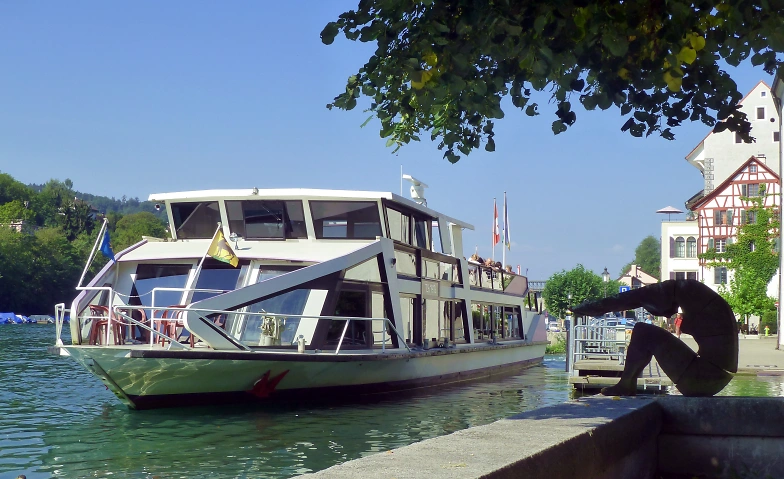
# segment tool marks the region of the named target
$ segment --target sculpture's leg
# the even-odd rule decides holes
[[[687,345],[662,328],[647,323],[639,323],[634,326],[630,343],[628,347],[624,369],[618,383],[614,386],[602,389],[602,395],[636,395],[637,379],[651,360],[652,357],[656,357],[659,366],[676,385],[690,365],[697,357],[696,353]]]

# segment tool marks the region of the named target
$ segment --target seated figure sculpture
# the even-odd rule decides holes
[[[627,351],[626,362],[619,382],[614,386],[602,389],[601,394],[609,396],[636,395],[637,379],[653,357],[684,396],[711,396],[722,390],[732,378],[732,373],[737,372],[738,358],[738,335],[736,319],[729,305],[715,292],[701,282],[693,280],[668,280],[596,301],[583,303],[570,309],[577,315],[597,316],[607,312],[626,310],[642,307],[655,315],[669,317],[681,308],[683,315],[682,332],[691,335],[699,346],[697,353],[679,339],[666,330],[654,325],[641,322],[635,324]]]

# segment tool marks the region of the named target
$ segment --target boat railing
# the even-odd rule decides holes
[[[201,321],[212,322],[211,317],[233,315],[248,317],[254,316],[279,320],[290,318],[337,321],[346,321],[334,353],[339,355],[351,321],[371,321],[371,333],[381,333],[381,351],[386,352],[386,345],[392,338],[387,336],[389,329],[398,339],[400,344],[410,352],[410,348],[389,318],[332,316],[291,314],[280,314],[263,311],[259,312],[200,309],[186,309],[190,313],[196,313]],[[150,317],[149,324],[133,318],[133,311],[150,309],[146,306],[138,306],[118,305],[113,308],[111,315],[121,327],[129,327],[136,326],[150,332],[150,346],[154,345],[158,340],[169,341],[168,349],[175,345],[184,349],[193,349],[187,344],[178,342],[178,333],[172,336],[165,333],[160,323],[170,320],[179,321],[176,317],[186,310],[181,307],[155,307],[155,314]],[[378,330],[372,330],[373,321],[381,322],[383,327]],[[185,327],[183,322],[179,327]],[[156,328],[156,321],[160,325]],[[109,344],[108,339],[104,344]]]
[[[69,310],[65,308],[65,303],[59,303],[55,305],[55,320],[56,342],[56,346],[62,346],[64,345],[61,338],[63,326],[65,321],[65,315],[69,313]]]
[[[107,310],[115,312],[115,314],[108,314],[106,318],[93,314],[81,315],[76,319],[79,329],[88,321],[94,321],[100,319],[106,319],[107,323],[105,338],[102,338],[104,344],[108,344],[116,322],[120,316],[116,312],[117,307],[127,310],[131,309],[148,311],[149,310],[157,310],[162,308],[156,305],[156,293],[167,292],[200,292],[220,294],[228,291],[224,290],[201,288],[165,287],[156,287],[147,294],[151,294],[151,306],[140,306],[123,304],[126,302],[118,298],[128,298],[128,295],[123,295],[116,291],[110,286],[85,286],[77,288],[76,290],[91,291],[95,294],[102,292],[108,293],[108,303]],[[131,325],[141,327],[147,330],[151,329],[142,323],[132,318],[129,319],[134,323]],[[62,343],[60,338],[61,334],[61,328],[57,333],[56,341]],[[91,304],[87,304],[84,309],[87,310]],[[153,344],[153,335],[151,335],[151,344]],[[130,324],[124,324],[124,326],[130,326]]]

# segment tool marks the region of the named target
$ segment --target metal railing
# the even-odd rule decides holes
[[[187,344],[180,343],[178,339],[182,334],[176,334],[172,337],[164,333],[162,325],[166,321],[179,322],[179,327],[186,330],[184,320],[177,317],[163,317],[163,313],[172,312],[179,315],[185,312],[196,313],[200,320],[206,322],[213,322],[208,316],[223,315],[241,316],[246,318],[256,316],[262,318],[271,318],[276,320],[292,318],[337,321],[346,321],[336,347],[335,354],[339,353],[342,347],[351,321],[371,321],[370,334],[381,334],[380,344],[382,353],[386,351],[386,344],[393,338],[386,335],[389,327],[401,344],[411,353],[411,349],[390,319],[386,318],[303,315],[299,314],[280,314],[263,311],[259,312],[200,309],[184,309],[180,307],[152,307],[141,305],[114,305],[107,316],[83,315],[76,320],[88,320],[107,319],[107,331],[102,343],[96,346],[109,346],[112,332],[112,322],[117,323],[122,327],[138,327],[150,332],[150,348],[159,341],[164,342],[169,341],[168,349],[175,345],[184,349],[193,349]],[[61,303],[55,307],[57,317],[56,344],[62,346],[61,336],[63,319],[65,312],[65,305]],[[151,315],[148,319],[148,323],[133,318],[133,311],[145,311],[151,309],[162,316]],[[372,330],[373,321],[379,321],[384,326],[378,330]],[[233,338],[227,333],[223,333],[247,350],[247,346]],[[237,332],[238,336],[242,335],[244,329]],[[245,321],[245,327],[249,322]]]
[[[628,343],[626,326],[621,324],[609,325],[600,319],[592,318],[576,318],[575,323],[571,328],[569,349],[571,357],[569,370],[573,372],[575,362],[582,359],[617,360],[623,365]]]

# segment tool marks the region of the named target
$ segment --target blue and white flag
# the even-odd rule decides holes
[[[104,232],[104,237],[100,246],[100,252],[106,257],[111,260],[116,262],[114,254],[110,244],[110,238],[108,228]]]

